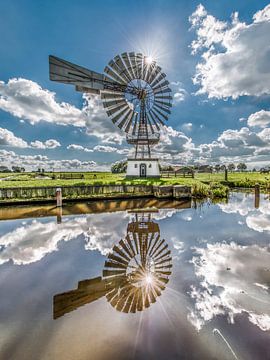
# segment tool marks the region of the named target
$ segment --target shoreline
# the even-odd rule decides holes
[[[165,199],[174,199],[178,200],[187,199],[191,199],[192,195],[192,191],[191,186],[181,185],[163,185],[159,186],[155,185],[92,185],[80,186],[77,185],[73,186],[62,186],[61,188],[62,198],[63,202],[92,201],[119,199],[150,198]],[[53,186],[44,186],[42,187],[35,187],[21,188],[17,187],[3,188],[0,189],[0,205],[16,205],[46,203],[56,203],[56,192],[57,188]]]

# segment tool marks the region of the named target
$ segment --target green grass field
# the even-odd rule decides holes
[[[207,184],[212,183],[220,183],[225,184],[224,173],[216,173],[212,174],[208,173],[196,173],[194,179],[181,177],[163,177],[159,179],[150,178],[146,179],[125,179],[125,174],[114,174],[107,172],[88,172],[84,173],[77,173],[78,177],[82,174],[85,175],[83,179],[78,178],[68,179],[60,179],[60,173],[46,173],[44,175],[49,177],[56,176],[56,179],[49,179],[43,178],[39,179],[35,179],[37,174],[33,173],[0,173],[0,179],[8,178],[10,179],[0,181],[0,188],[13,187],[28,187],[53,186],[76,185],[88,185],[119,184],[155,184],[159,185],[164,184],[186,184],[188,185],[202,182]],[[270,174],[263,174],[251,172],[244,172],[242,173],[228,173],[228,185],[238,187],[251,187],[258,183],[264,187],[270,187]],[[65,174],[69,176],[71,173],[61,173],[62,177]],[[72,176],[76,176],[74,172]]]

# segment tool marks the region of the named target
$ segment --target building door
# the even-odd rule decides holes
[[[140,177],[146,177],[146,164],[140,164]]]

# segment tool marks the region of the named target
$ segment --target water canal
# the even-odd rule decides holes
[[[62,210],[47,206],[0,208],[0,327],[0,359],[18,360],[31,359],[192,359],[237,359],[254,360],[270,359],[270,201],[268,195],[262,194],[259,202],[254,203],[254,195],[246,193],[232,193],[228,201],[214,204],[209,202],[199,203],[146,199],[68,204]]]

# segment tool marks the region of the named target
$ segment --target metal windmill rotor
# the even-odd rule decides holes
[[[104,74],[95,72],[53,56],[49,56],[50,72],[50,80],[75,85],[77,91],[93,94],[100,94],[104,108],[114,124],[127,133],[127,142],[136,146],[135,157],[151,157],[150,146],[158,143],[160,127],[167,121],[171,106],[172,96],[166,76],[156,62],[140,53],[131,52],[118,55],[104,68]]]

